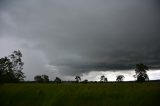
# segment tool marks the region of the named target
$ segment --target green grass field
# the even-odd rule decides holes
[[[72,83],[66,84],[44,84],[30,83],[10,84],[6,84],[0,85],[0,106],[65,106],[63,105],[72,106],[145,106],[160,106],[160,82],[148,82],[144,83],[110,83],[80,84],[76,84]]]

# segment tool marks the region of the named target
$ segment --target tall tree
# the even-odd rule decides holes
[[[12,62],[10,61],[11,60],[6,57],[3,58],[1,58],[0,61],[0,81],[1,83],[6,82],[11,82],[14,78],[14,74],[12,68]]]
[[[135,70],[136,74],[135,77],[136,77],[138,82],[142,82],[150,80],[149,79],[149,78],[147,74],[147,70],[149,70],[149,67],[143,64],[136,64],[136,66]]]
[[[0,82],[18,82],[23,80],[24,78],[25,77],[23,72],[22,71],[24,63],[23,63],[21,59],[22,57],[22,55],[20,51],[14,51],[10,56],[6,57],[0,59]]]
[[[25,77],[23,71],[22,73],[24,62],[23,63],[21,57],[22,59],[22,54],[19,49],[18,51],[17,51],[15,51],[9,56],[12,63],[12,70],[14,71],[15,77],[15,81],[22,81]]]

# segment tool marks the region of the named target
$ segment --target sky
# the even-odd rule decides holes
[[[125,80],[135,80],[133,77],[135,64],[139,63],[143,63],[152,68],[148,72],[150,79],[154,80],[156,79],[160,79],[160,41],[159,43],[160,35],[160,4],[159,0],[0,0],[0,58],[10,54],[15,50],[20,50],[23,55],[24,67],[23,71],[26,76],[26,80],[33,80],[35,75],[39,75],[44,74],[49,75],[50,79],[54,79],[57,76],[65,80],[74,80],[74,76],[78,75],[82,77],[82,79],[99,80],[100,75],[106,75],[109,80],[111,81],[115,80],[116,76],[121,74],[125,75]]]

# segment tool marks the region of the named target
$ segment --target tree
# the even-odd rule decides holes
[[[122,79],[126,78],[122,75],[118,75],[116,79],[116,81],[120,82],[124,80]]]
[[[82,83],[88,83],[88,80],[86,78],[83,82],[82,80]]]
[[[12,80],[13,78],[14,80],[14,74],[12,68],[12,64],[10,60],[11,59],[9,59],[6,57],[2,58],[0,60],[0,82],[2,83],[7,82],[11,82]]]
[[[108,79],[106,78],[105,77],[104,82],[108,82]]]
[[[19,51],[14,51],[10,56],[6,57],[0,59],[0,82],[18,82],[24,80],[25,77],[23,71],[22,73],[24,63],[23,63],[21,59],[22,57],[22,53]]]
[[[38,82],[43,82],[43,80],[41,76],[42,75],[36,75],[34,78],[35,81]]]
[[[56,77],[54,81],[54,82],[59,83],[63,82],[62,81],[59,77]]]
[[[141,74],[137,77],[137,81],[140,82],[149,81],[149,78],[147,74],[145,73],[146,74]]]
[[[38,82],[49,82],[49,77],[46,75],[36,75],[34,78],[35,81]]]
[[[103,75],[100,77],[100,81],[103,82],[107,82],[109,80]]]
[[[100,81],[104,81],[105,76],[103,74],[100,78]]]
[[[78,82],[82,79],[81,78],[80,76],[76,76],[75,78],[77,83]]]
[[[136,74],[135,77],[136,77],[138,82],[142,82],[150,80],[149,79],[149,78],[147,74],[147,70],[149,70],[149,67],[143,64],[136,64],[136,66],[135,70]]]
[[[23,63],[21,57],[22,59],[22,54],[19,49],[18,51],[17,51],[15,51],[9,56],[12,63],[12,69],[14,72],[15,77],[15,81],[20,81],[24,80],[25,77],[23,71],[22,73],[24,62]]]
[[[41,76],[43,80],[43,82],[49,82],[49,77],[47,75],[43,75]]]

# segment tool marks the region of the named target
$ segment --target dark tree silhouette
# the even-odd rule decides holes
[[[103,74],[100,78],[100,81],[104,81],[105,76]]]
[[[43,82],[43,80],[41,76],[42,75],[36,75],[34,78],[35,81],[38,82]]]
[[[9,56],[12,63],[12,69],[14,72],[15,77],[15,81],[22,81],[25,77],[23,71],[22,73],[24,63],[23,63],[21,59],[22,57],[22,52],[21,54],[20,50],[16,51],[15,51]]]
[[[103,74],[100,78],[100,82],[107,82],[108,80]]]
[[[147,74],[145,73],[146,74],[141,74],[137,77],[137,81],[140,82],[149,81],[149,78]]]
[[[147,74],[147,70],[149,70],[149,67],[143,64],[136,64],[136,66],[135,70],[136,74],[135,77],[136,77],[138,82],[150,81],[149,80],[149,78]]]
[[[60,78],[56,77],[54,81],[54,82],[59,83],[63,82],[62,81]]]
[[[83,82],[82,80],[82,83],[88,83],[88,80],[86,78]]]
[[[13,78],[14,80],[14,74],[12,68],[12,64],[10,60],[11,59],[9,59],[6,57],[2,58],[0,60],[0,82],[2,83],[7,82],[11,82],[12,80]]]
[[[116,79],[116,81],[120,82],[124,80],[122,79],[126,78],[122,75],[118,75]]]
[[[106,78],[105,77],[104,82],[108,82],[108,79]]]
[[[75,76],[76,82],[80,82],[81,81],[81,77],[80,76],[76,76],[76,78]]]
[[[22,71],[24,63],[23,63],[21,59],[22,57],[22,55],[20,51],[14,51],[10,56],[6,57],[0,59],[0,82],[18,82],[24,80],[25,77],[23,72]]]
[[[41,76],[43,80],[43,82],[49,82],[49,77],[47,75],[43,75]]]
[[[34,78],[35,81],[38,82],[49,82],[49,77],[46,75],[36,75]]]

